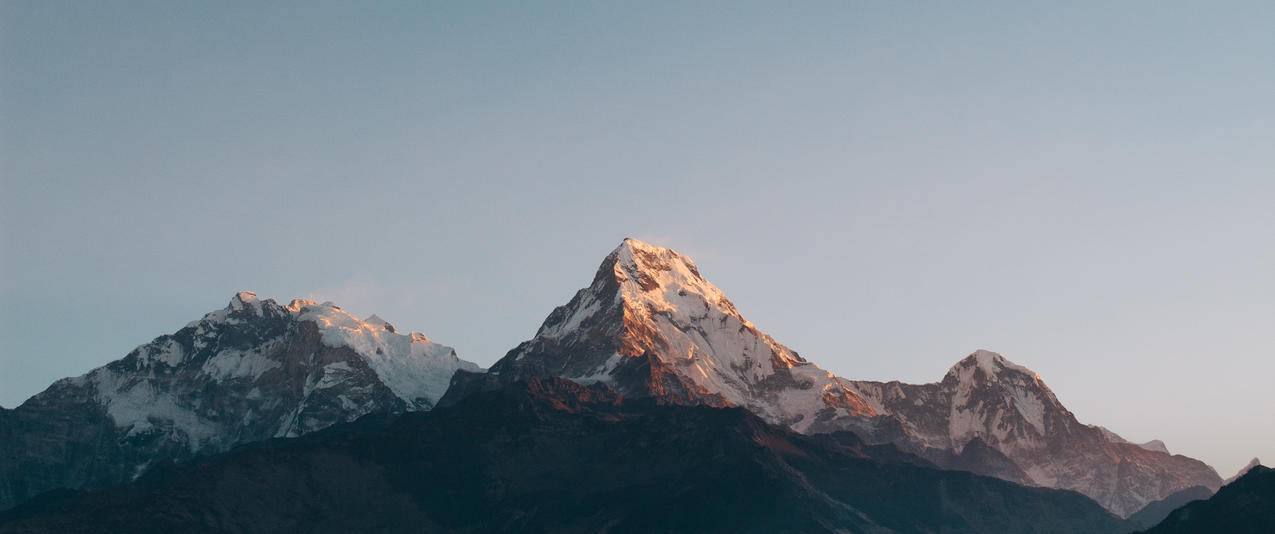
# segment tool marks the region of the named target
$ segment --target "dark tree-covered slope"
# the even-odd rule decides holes
[[[1223,487],[1209,499],[1189,503],[1171,513],[1160,523],[1146,532],[1154,534],[1217,533],[1240,534],[1268,534],[1275,531],[1275,470],[1258,465],[1233,482]]]

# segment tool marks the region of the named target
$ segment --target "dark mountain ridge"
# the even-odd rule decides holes
[[[1145,532],[1149,534],[1185,534],[1208,533],[1247,534],[1268,534],[1275,531],[1275,469],[1257,465],[1250,468],[1239,478],[1223,487],[1208,499],[1191,502],[1173,511],[1162,521]]]
[[[769,424],[743,409],[661,405],[653,399],[627,401],[605,385],[586,386],[557,378],[532,378],[447,399],[434,411],[370,417],[291,440],[270,440],[222,454],[154,469],[134,482],[104,490],[50,494],[0,515],[0,532],[350,532],[551,532],[1125,532],[1128,526],[1082,495],[1067,491],[1025,487],[969,473],[936,470],[890,447],[869,447],[850,434],[806,436]]]
[[[1142,528],[1150,528],[1161,522],[1172,512],[1190,502],[1207,499],[1215,493],[1208,488],[1201,486],[1194,486],[1175,493],[1161,500],[1150,503],[1142,509],[1127,518],[1130,522]]]

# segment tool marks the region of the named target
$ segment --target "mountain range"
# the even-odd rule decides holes
[[[388,507],[385,528],[416,524],[435,530],[728,530],[741,525],[770,525],[781,531],[934,532],[1055,531],[1124,532],[1148,523],[1120,520],[1148,508],[1141,521],[1222,487],[1222,478],[1203,462],[1173,453],[1160,441],[1134,445],[1108,429],[1079,422],[1035,372],[981,349],[958,361],[939,381],[923,385],[838,378],[761,331],[683,254],[628,238],[605,258],[588,286],[550,313],[533,337],[514,348],[485,371],[419,333],[403,334],[375,315],[361,320],[334,304],[295,299],[286,306],[242,291],[227,306],[81,377],[62,379],[13,410],[0,409],[0,510],[23,504],[0,518],[6,529],[114,524],[133,531],[153,501],[173,507],[168,528],[279,522],[280,529],[336,530],[340,519],[301,513],[323,506]],[[670,487],[700,508],[658,520],[640,512],[666,503]],[[809,523],[781,524],[765,501],[794,506]],[[908,495],[926,496],[913,518],[897,507]],[[253,484],[286,493],[294,505],[258,493]],[[709,515],[732,510],[746,523],[730,523]],[[1037,519],[1035,530],[1011,515],[1014,508]],[[695,424],[738,438],[726,444]],[[703,470],[678,458],[677,448],[703,463]],[[505,457],[544,464],[514,467]],[[713,493],[711,480],[734,481]],[[636,500],[622,506],[607,499],[620,496]],[[574,473],[556,481],[547,473]],[[748,489],[763,480],[773,487]],[[624,456],[634,446],[642,455]]]
[[[964,469],[1024,484],[1076,490],[1124,517],[1177,491],[1197,485],[1216,490],[1223,480],[1203,462],[1152,447],[1130,444],[1109,431],[1080,423],[1037,374],[992,352],[979,350],[954,365],[940,382],[922,385],[847,380],[831,374],[770,337],[742,316],[721,291],[705,279],[691,259],[672,250],[629,239],[605,258],[590,284],[549,315],[532,340],[520,344],[492,366],[487,377],[464,373],[460,380],[508,380],[548,374],[586,383],[603,382],[630,396],[659,398],[662,402],[745,407],[770,422],[807,434],[851,430],[873,443],[891,443],[945,467]]]
[[[584,386],[558,377],[534,377],[454,399],[433,411],[371,417],[295,439],[277,439],[242,447],[229,453],[153,469],[133,483],[97,491],[49,493],[0,516],[0,533],[223,532],[855,532],[953,532],[1119,533],[1127,531],[1125,523],[1075,492],[1025,487],[988,477],[937,469],[891,448],[868,447],[849,433],[807,436],[767,423],[744,409],[661,405],[652,399],[625,401],[607,385]]]

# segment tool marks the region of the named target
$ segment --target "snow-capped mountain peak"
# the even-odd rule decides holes
[[[940,383],[916,385],[855,381],[854,386],[904,428],[905,438],[895,442],[925,448],[959,450],[976,440],[1006,455],[1021,471],[1021,477],[1011,479],[1027,484],[1078,490],[1119,514],[1126,515],[1177,490],[1196,485],[1215,488],[1220,480],[1212,469],[1197,460],[1170,455],[1161,443],[1132,444],[1106,428],[1081,424],[1034,371],[987,350],[977,350],[956,363]]]
[[[66,446],[67,459],[43,454],[21,459],[18,466],[0,463],[0,482],[0,510],[14,497],[55,487],[119,483],[139,474],[153,462],[223,451],[237,444],[274,437],[296,436],[372,413],[430,409],[445,392],[455,371],[482,371],[476,364],[459,359],[452,348],[433,342],[422,333],[398,334],[389,324],[374,317],[362,321],[333,303],[296,299],[284,306],[246,290],[234,294],[226,307],[208,313],[174,333],[157,337],[120,358],[79,377],[60,380],[13,411],[13,417],[24,418],[24,435],[13,438],[40,444],[50,436],[69,436],[78,442]]]
[[[232,311],[251,310],[259,314],[261,310],[261,303],[258,299],[256,293],[251,291],[241,291],[236,293],[229,303],[228,308]]]
[[[977,369],[987,380],[995,381],[1008,372],[1027,376],[1035,380],[1040,380],[1039,375],[1026,367],[1013,363],[1000,354],[995,352],[983,349],[978,349],[954,365],[948,372],[948,376],[973,376],[969,371]]]
[[[693,260],[670,249],[656,246],[627,237],[609,256],[612,270],[624,297],[651,300],[664,304],[666,308],[676,308],[677,293],[693,293],[705,301],[713,304],[722,303],[734,309],[722,292],[703,278]]]
[[[414,407],[423,402],[434,403],[445,392],[455,371],[461,369],[473,372],[481,369],[475,364],[459,360],[453,348],[432,342],[428,337],[421,333],[397,334],[393,326],[374,314],[364,321],[331,302],[320,304],[307,303],[294,311],[298,320],[312,322],[318,325],[324,344],[331,347],[349,347],[362,357],[385,385],[400,398]]]
[[[605,382],[627,395],[654,396],[668,402],[692,402],[746,407],[774,422],[805,430],[819,421],[871,413],[871,407],[834,376],[801,358],[747,321],[718,288],[706,280],[691,259],[672,250],[627,238],[603,260],[590,286],[579,291],[571,301],[551,312],[533,339],[518,346],[492,368],[493,374],[516,377],[531,374],[552,374],[584,383]]]

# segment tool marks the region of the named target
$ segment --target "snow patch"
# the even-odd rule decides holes
[[[223,380],[233,378],[250,378],[255,380],[268,371],[281,367],[282,363],[268,356],[275,352],[282,342],[276,339],[247,350],[238,350],[230,349],[219,352],[205,361],[202,370],[215,380]]]
[[[297,306],[298,320],[315,322],[320,330],[323,344],[333,347],[348,347],[360,355],[389,389],[410,406],[419,406],[418,399],[427,399],[431,404],[439,399],[449,386],[452,375],[458,370],[481,371],[478,365],[457,358],[453,348],[431,342],[424,334],[416,332],[403,336],[384,328],[383,323],[371,323],[361,320],[329,302],[316,305],[308,301]]]
[[[97,401],[103,405],[118,428],[128,428],[128,435],[134,435],[154,430],[169,431],[182,437],[191,451],[198,451],[219,433],[218,425],[200,417],[191,410],[180,405],[175,397],[154,387],[152,380],[120,375],[106,368],[100,368],[90,375],[97,389]]]
[[[1020,387],[1015,387],[1010,389],[1011,398],[1010,399],[1019,414],[1043,436],[1045,432],[1044,415],[1045,407],[1043,402],[1035,393]]]
[[[150,343],[136,348],[137,356],[140,361],[149,363],[154,362],[162,363],[170,367],[176,367],[181,363],[185,356],[184,348],[172,338],[168,338],[161,342],[158,339]]]

